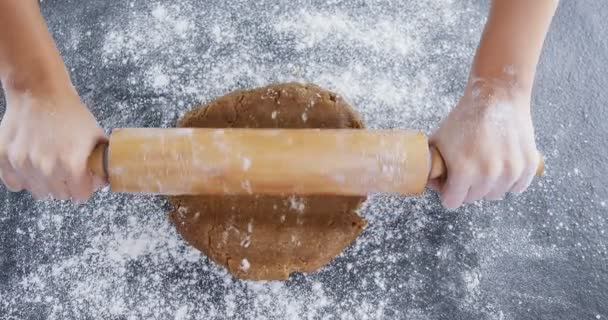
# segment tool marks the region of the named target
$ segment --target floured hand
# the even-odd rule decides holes
[[[87,167],[87,159],[96,144],[106,139],[104,133],[88,109],[81,102],[75,90],[70,85],[68,89],[56,91],[49,95],[35,96],[27,92],[6,92],[7,109],[0,125],[0,177],[10,191],[29,190],[37,200],[51,197],[58,199],[72,199],[76,201],[86,201],[101,182],[94,178]]]
[[[448,208],[457,208],[463,203],[468,203],[481,199],[495,200],[501,198],[508,192],[520,193],[526,190],[534,176],[539,159],[534,138],[534,130],[530,113],[530,99],[528,94],[522,93],[510,86],[477,79],[470,82],[463,96],[458,104],[441,124],[431,138],[431,143],[437,147],[444,159],[448,175],[445,181],[431,181],[430,186],[441,192],[442,204]]]

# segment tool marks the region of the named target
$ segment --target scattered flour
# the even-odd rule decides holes
[[[0,311],[23,318],[40,311],[50,319],[137,319],[141,318],[184,319],[433,319],[443,312],[441,301],[464,313],[499,319],[502,312],[494,302],[481,299],[489,284],[505,284],[497,277],[511,254],[530,261],[552,259],[560,261],[560,251],[535,244],[533,236],[500,220],[497,226],[470,226],[472,212],[443,212],[431,195],[417,198],[371,195],[360,211],[370,223],[362,235],[348,250],[319,272],[308,276],[296,275],[286,282],[256,282],[236,280],[181,240],[165,216],[166,204],[162,198],[113,194],[105,191],[80,208],[62,202],[30,203],[6,203],[23,211],[15,236],[18,245],[14,256],[23,276],[18,281],[7,284],[9,294],[1,288]],[[358,110],[370,128],[411,128],[429,131],[458,99],[484,19],[472,7],[474,2],[441,0],[397,2],[368,2],[359,6],[347,1],[330,1],[313,8],[309,2],[253,1],[204,2],[183,0],[172,2],[132,2],[133,7],[112,9],[82,39],[59,46],[84,49],[85,38],[101,34],[101,51],[90,59],[78,60],[74,49],[65,53],[78,68],[102,73],[110,81],[88,86],[98,115],[105,129],[126,126],[171,126],[189,107],[235,89],[259,86],[278,81],[310,81],[338,92]],[[289,198],[289,207],[296,212],[302,212],[306,205],[301,198]],[[497,206],[475,211],[499,217],[509,213]],[[244,271],[251,266],[245,258],[239,262]],[[51,21],[51,28],[71,28]],[[252,164],[244,158],[242,168],[246,171]],[[247,234],[240,245],[248,248]],[[554,232],[566,232],[567,224]],[[277,110],[269,115],[276,120]]]
[[[242,167],[243,171],[248,171],[251,166],[251,160],[248,158],[243,158]]]
[[[290,209],[295,211],[300,214],[304,212],[306,206],[304,198],[298,197],[294,195],[290,197],[289,196],[289,201]]]
[[[249,271],[250,265],[249,261],[245,258],[246,259],[242,259],[240,265],[240,269],[247,273],[248,269]]]
[[[252,192],[252,189],[251,184],[249,180],[245,180],[241,182],[241,186],[243,190],[244,190],[249,194],[253,193]]]
[[[361,46],[379,52],[388,52],[392,54],[406,55],[420,45],[415,38],[416,34],[404,29],[412,25],[395,23],[390,17],[378,17],[379,23],[367,25],[362,23],[356,18],[340,12],[317,12],[301,11],[295,18],[287,17],[278,21],[275,25],[276,32],[295,32],[301,40],[296,46],[296,50],[308,50],[327,41],[339,41],[351,46]]]

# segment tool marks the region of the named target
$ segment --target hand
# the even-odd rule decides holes
[[[459,207],[463,202],[468,203],[484,198],[490,200],[500,199],[508,192],[520,193],[526,190],[534,176],[539,159],[534,138],[534,130],[530,113],[530,100],[528,91],[520,90],[507,84],[494,83],[486,80],[477,79],[470,83],[458,104],[441,124],[431,138],[431,144],[437,147],[444,159],[447,171],[447,179],[443,181],[431,181],[430,187],[441,192],[442,204],[449,209]]]
[[[96,145],[106,139],[104,133],[89,110],[81,102],[75,89],[69,83],[64,90],[55,90],[49,94],[44,94],[6,89],[7,108],[0,125],[0,177],[8,189],[12,191],[29,190],[37,200],[51,197],[62,200],[71,199],[78,202],[87,200],[98,186],[102,184],[101,180],[92,175],[87,166],[88,156]]]

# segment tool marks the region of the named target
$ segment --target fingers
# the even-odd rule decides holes
[[[81,202],[88,200],[95,191],[106,185],[106,182],[103,177],[98,177],[93,174],[88,166],[88,159],[91,153],[98,144],[103,143],[108,143],[108,139],[101,127],[97,127],[94,136],[96,137],[90,141],[89,145],[80,149],[80,154],[73,159],[70,168],[70,182],[68,186],[74,200]]]
[[[57,87],[64,90],[53,91],[43,96],[14,94],[7,98],[7,109],[0,122],[0,177],[10,190],[28,189],[36,198],[47,198],[49,195],[57,199],[73,199],[81,201],[87,200],[93,192],[93,178],[87,167],[87,159],[95,144],[106,139],[104,132],[88,109],[81,101],[73,87],[69,85]]]
[[[463,203],[471,203],[481,199],[490,200],[498,200],[503,199],[506,193],[511,192],[521,193],[527,189],[534,177],[538,163],[538,157],[527,157],[527,160],[509,160],[503,165],[486,165],[484,170],[478,170],[484,165],[464,165],[464,167],[469,166],[473,168],[468,170],[459,168],[448,170],[448,178],[442,187],[440,181],[434,180],[429,181],[429,187],[433,189],[442,191],[442,202],[445,207],[450,209],[459,207]]]
[[[517,193],[521,193],[525,191],[529,187],[535,176],[539,161],[540,161],[538,154],[538,152],[533,152],[526,162],[525,168],[521,176],[511,189],[510,192]]]
[[[63,200],[69,199],[69,193],[64,179],[65,175],[65,171],[60,161],[57,160],[52,157],[39,156],[33,156],[37,164],[37,169],[33,170],[38,173],[35,181],[44,182],[45,191],[52,199]]]
[[[462,98],[441,123],[430,139],[430,143],[439,149],[447,168],[447,182],[442,189],[442,201],[446,207],[453,208],[465,202],[471,202],[482,199],[499,199],[510,191],[521,192],[526,189],[532,179],[538,160],[529,157],[536,148],[534,137],[534,129],[530,113],[528,93],[523,91],[513,91],[510,85],[506,87],[499,83],[483,81],[474,81],[468,86]],[[434,181],[432,186],[437,187]]]
[[[441,197],[443,206],[449,209],[454,209],[461,206],[467,194],[468,194],[471,183],[471,179],[469,174],[464,171],[452,171],[448,176],[443,188]],[[449,168],[447,172],[450,172]]]
[[[67,200],[71,198],[76,201],[83,202],[89,199],[94,190],[93,184],[94,180],[87,167],[88,153],[82,152],[68,161],[47,155],[41,152],[32,152],[31,155],[14,148],[7,157],[0,157],[0,177],[10,191],[19,191],[25,189],[29,190],[35,199],[39,200],[51,198],[61,200]]]
[[[472,203],[476,201],[481,199],[490,192],[493,185],[495,184],[496,178],[492,177],[483,178],[483,176],[480,181],[472,185],[464,201],[466,203]]]
[[[22,175],[25,182],[25,188],[30,191],[34,199],[39,200],[43,200],[47,199],[51,196],[51,192],[44,174],[39,168],[39,166],[35,165],[35,160],[32,160],[31,157],[25,157],[25,160],[12,160],[13,168]],[[20,159],[20,157],[18,156],[15,158]]]
[[[499,200],[504,198],[505,194],[511,190],[516,183],[521,177],[524,170],[524,160],[512,160],[510,161],[506,161],[502,168],[502,171],[499,178],[492,188],[484,198],[488,200]]]
[[[70,195],[67,184],[65,180],[65,173],[64,169],[60,166],[55,166],[51,171],[47,173],[46,179],[49,183],[50,192],[53,199],[62,200],[66,200],[70,199]]]
[[[12,192],[19,192],[25,188],[25,183],[21,177],[14,171],[8,159],[7,151],[0,151],[0,178],[8,190]]]
[[[25,183],[23,181],[17,174],[13,172],[9,169],[0,169],[0,178],[8,190],[12,192],[18,192],[22,191],[25,187]]]
[[[83,202],[89,199],[94,191],[93,180],[93,176],[91,175],[87,166],[87,162],[88,154],[82,154],[83,153],[74,157],[70,162],[67,174],[68,180],[67,186],[72,199],[77,202]]]

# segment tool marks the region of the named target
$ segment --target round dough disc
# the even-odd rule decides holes
[[[170,215],[170,219],[184,239],[237,277],[246,279],[271,280],[287,279],[291,272],[313,272],[327,264],[360,234],[367,222],[355,213],[366,197],[340,196],[301,196],[233,195],[221,196],[202,195],[169,197],[175,210]],[[189,112],[179,120],[178,127],[226,128],[362,128],[363,124],[356,112],[343,100],[335,94],[310,84],[284,83],[246,91],[236,91]]]

